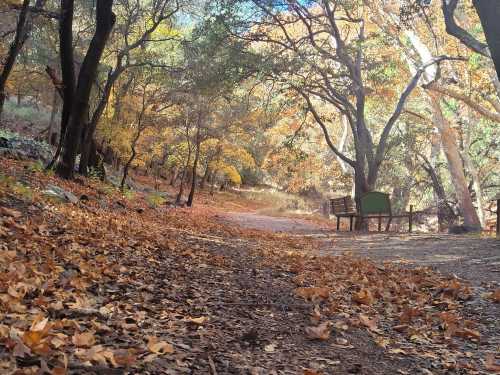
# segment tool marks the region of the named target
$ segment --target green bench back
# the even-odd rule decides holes
[[[389,194],[384,193],[380,192],[369,192],[364,194],[361,198],[361,211],[360,209],[362,215],[379,214],[391,214],[391,207],[390,203]]]

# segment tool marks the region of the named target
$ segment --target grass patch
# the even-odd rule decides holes
[[[165,204],[166,200],[161,194],[157,193],[149,193],[145,198],[146,202],[148,203],[150,207],[155,208],[163,204]]]

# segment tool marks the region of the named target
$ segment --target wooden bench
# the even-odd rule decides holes
[[[330,200],[330,214],[335,215],[337,219],[337,231],[340,230],[340,219],[344,217],[349,217],[350,221],[350,231],[354,230],[353,229],[353,220],[357,215],[352,198],[349,196],[344,197],[331,199]]]
[[[382,219],[386,218],[388,220],[384,231],[388,231],[393,218],[408,218],[409,224],[409,232],[412,232],[413,216],[413,206],[410,205],[410,212],[398,215],[393,214],[390,201],[389,194],[378,192],[367,192],[361,198],[361,206],[358,213],[355,208],[352,198],[348,196],[339,198],[330,199],[330,214],[335,215],[337,219],[337,230],[340,230],[340,222],[342,217],[348,217],[350,221],[350,231],[352,231],[354,218],[362,223],[365,220],[369,220],[374,218],[378,219],[378,231],[380,232],[382,228]]]
[[[413,216],[413,206],[410,205],[410,212],[398,215],[393,215],[390,201],[389,194],[378,192],[367,192],[361,198],[360,215],[358,217],[361,222],[374,218],[378,218],[378,231],[381,232],[382,220],[384,218],[388,218],[385,231],[389,230],[391,222],[393,218],[408,218],[409,224],[409,232],[412,232]]]

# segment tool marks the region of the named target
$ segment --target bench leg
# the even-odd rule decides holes
[[[352,232],[353,228],[353,218],[355,217],[351,216],[350,217],[350,232]]]
[[[381,232],[381,228],[382,218],[380,215],[378,218],[378,232]]]
[[[410,205],[409,218],[409,233],[413,232],[412,231],[413,217],[413,205]]]
[[[389,231],[391,222],[392,221],[392,217],[389,217],[385,230],[387,232]]]
[[[337,216],[337,231],[341,230],[340,229],[340,217]]]

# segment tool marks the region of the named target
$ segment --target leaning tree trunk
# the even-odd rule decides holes
[[[470,150],[469,146],[470,146],[471,127],[469,123],[466,136],[463,145],[462,159],[463,159],[465,166],[469,172],[472,178],[472,184],[476,197],[477,211],[480,223],[482,227],[485,227],[485,213],[483,199],[483,193],[479,176],[477,169],[469,155]]]
[[[137,132],[132,142],[131,147],[131,155],[127,161],[124,167],[123,174],[120,186],[120,190],[123,192],[127,176],[128,176],[128,172],[131,165],[137,154],[136,150],[136,146],[141,134],[142,128],[141,130],[140,124],[137,131]]]
[[[113,0],[97,0],[96,9],[96,29],[81,67],[78,79],[78,82],[71,111],[70,118],[64,139],[62,160],[57,164],[57,172],[60,177],[71,179],[73,176],[78,147],[80,143],[84,124],[85,115],[87,110],[92,86],[96,76],[100,59],[116,18],[112,10]]]
[[[440,104],[441,97],[438,93],[429,92],[434,113],[434,121],[440,133],[443,150],[447,159],[452,183],[454,187],[458,202],[460,208],[464,217],[464,225],[470,230],[481,230],[481,225],[477,213],[473,205],[471,196],[468,187],[464,172],[461,158],[459,153],[455,135],[449,123],[444,117]]]
[[[444,231],[452,226],[456,221],[456,216],[452,208],[449,204],[446,198],[445,190],[443,186],[442,181],[438,173],[434,167],[432,161],[429,161],[424,155],[419,155],[423,161],[421,165],[431,179],[434,196],[436,202],[437,210],[438,221],[439,231]]]

